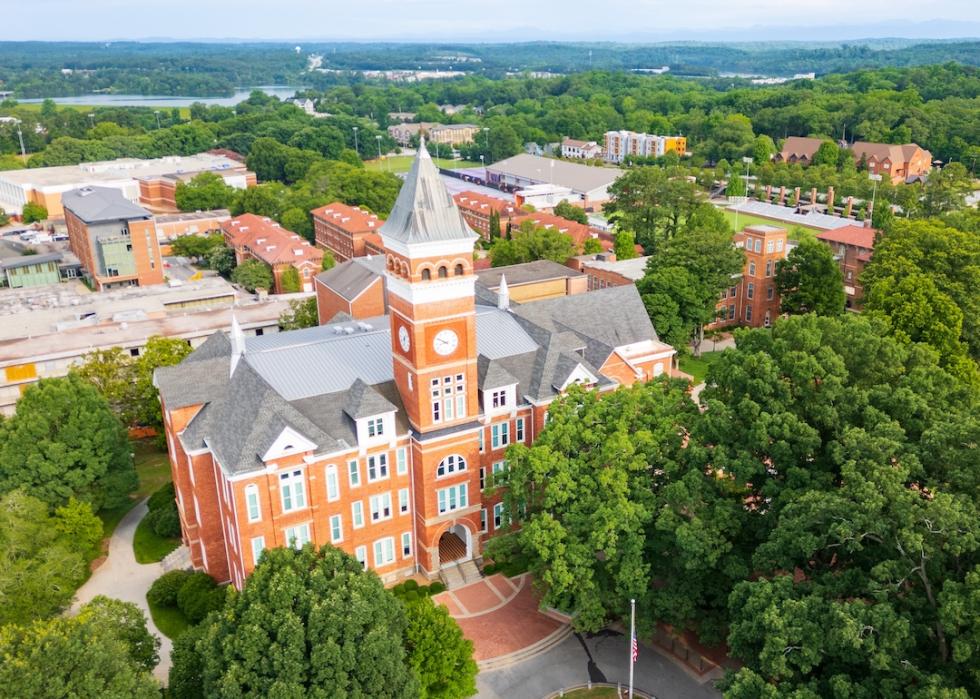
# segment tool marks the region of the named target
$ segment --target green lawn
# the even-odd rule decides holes
[[[565,699],[617,699],[617,689],[614,687],[594,687],[591,689],[578,689],[564,694]]]
[[[148,604],[153,621],[157,628],[166,636],[171,639],[174,639],[188,629],[190,625],[183,613],[178,609],[174,607],[158,607],[148,600]]]
[[[110,107],[114,109],[119,108],[128,108],[139,109],[139,107],[117,107],[105,104],[99,105],[57,104],[58,110],[71,109],[79,111],[92,112]],[[42,108],[43,103],[28,103],[18,102],[17,107],[19,109],[38,111]],[[190,120],[190,107],[178,107],[181,120]],[[172,107],[166,108],[168,114]],[[141,108],[146,110],[146,107]]]
[[[160,561],[168,554],[179,546],[181,542],[179,538],[162,537],[155,533],[144,518],[138,525],[134,535],[133,547],[136,560],[141,564],[146,564]]]
[[[112,509],[105,509],[99,512],[99,516],[103,523],[104,537],[109,538],[123,516],[137,503],[157,490],[172,479],[169,460],[166,451],[158,448],[152,439],[131,442],[139,483],[138,488],[130,497],[130,501],[121,507]]]
[[[680,370],[693,376],[695,385],[704,382],[709,366],[716,362],[723,352],[718,351],[716,352],[702,352],[701,357],[697,358],[686,356],[681,357],[679,364]]]
[[[734,229],[740,230],[749,225],[768,225],[785,227],[788,229],[797,227],[817,233],[821,232],[821,229],[805,226],[798,224],[790,224],[742,212],[737,213],[737,227],[736,224],[736,212],[726,209],[722,209],[724,214]]]
[[[396,174],[406,172],[410,169],[414,156],[406,155],[390,156],[380,160],[376,159],[365,162],[365,169],[372,170],[390,171]],[[432,157],[438,167],[453,169],[475,167],[479,167],[481,163],[462,160],[455,160]],[[434,150],[430,146],[430,151]]]

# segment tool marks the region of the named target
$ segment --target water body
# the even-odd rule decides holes
[[[206,105],[233,106],[247,99],[253,90],[260,90],[271,96],[281,99],[292,98],[299,88],[288,86],[258,86],[253,88],[242,88],[229,97],[196,97],[148,95],[98,94],[50,98],[57,104],[114,107],[149,107],[163,109],[178,107],[187,107],[195,103],[202,103]],[[19,104],[41,103],[45,100],[40,98],[18,99]]]

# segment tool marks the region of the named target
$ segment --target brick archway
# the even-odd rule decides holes
[[[460,561],[473,559],[476,553],[475,548],[475,537],[470,525],[466,520],[459,519],[452,522],[441,532],[437,540],[438,545],[439,567]]]

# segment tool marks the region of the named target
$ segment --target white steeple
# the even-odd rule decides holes
[[[501,310],[509,310],[509,292],[505,276],[502,274],[497,294],[498,298],[497,307]]]
[[[233,311],[230,334],[231,350],[230,375],[233,375],[240,359],[245,354],[245,336]]]

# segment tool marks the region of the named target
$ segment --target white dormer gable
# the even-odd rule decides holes
[[[579,363],[569,375],[565,382],[559,389],[564,392],[571,384],[583,384],[590,385],[598,383],[598,378],[580,363]]]
[[[390,411],[381,414],[360,418],[355,421],[358,446],[361,454],[365,453],[368,448],[384,444],[388,444],[390,448],[394,448],[396,439],[395,411]]]
[[[315,444],[291,428],[286,426],[262,457],[262,460],[267,463],[283,457],[314,450],[317,446]]]

